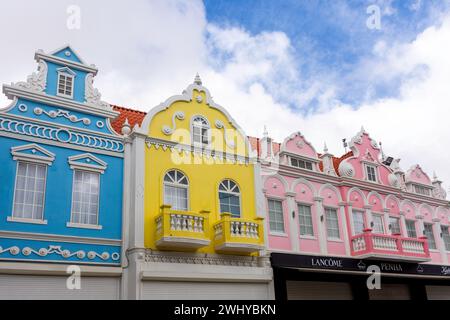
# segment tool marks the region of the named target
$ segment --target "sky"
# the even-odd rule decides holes
[[[0,83],[22,81],[38,67],[32,56],[38,48],[48,52],[70,43],[85,61],[95,64],[100,70],[94,82],[107,102],[147,111],[173,95],[181,93],[193,80],[197,71],[217,102],[228,110],[248,135],[261,136],[265,125],[273,139],[281,142],[293,132],[300,131],[321,152],[325,141],[330,152],[339,157],[344,151],[341,140],[355,135],[363,125],[374,140],[382,142],[385,154],[402,159],[400,165],[405,171],[417,163],[432,177],[434,170],[446,186],[450,186],[450,52],[450,0],[350,0],[346,1],[292,0],[136,0],[132,1],[104,0],[35,0],[2,1],[0,8],[0,28],[3,32],[0,54]],[[68,27],[68,21],[73,21],[72,5],[80,10],[79,28]],[[10,102],[2,95],[0,104],[5,106]],[[380,13],[379,20],[373,18],[376,10]]]

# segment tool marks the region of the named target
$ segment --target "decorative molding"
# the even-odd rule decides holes
[[[223,129],[223,136],[227,146],[233,149],[234,147],[235,149],[235,145],[234,141],[229,141],[227,135],[227,130],[225,127],[223,122],[219,120],[216,120],[215,123],[216,128],[220,130]]]
[[[50,152],[44,148],[36,144],[26,144],[28,145],[17,146],[11,148],[11,153],[13,157],[13,160],[21,160],[41,163],[51,165],[55,159],[55,154]],[[24,151],[30,151],[32,154],[24,153]],[[37,154],[38,152],[44,155]]]
[[[76,156],[71,156],[68,158],[68,162],[70,166],[71,169],[79,169],[97,172],[103,174],[104,172],[107,168],[107,163],[100,159],[89,153],[84,153],[86,154],[74,155]],[[86,162],[81,162],[78,160],[84,160],[85,158]]]
[[[355,170],[352,165],[348,162],[346,161],[342,161],[339,166],[338,169],[340,175],[344,177],[353,178],[355,175]]]
[[[75,256],[80,260],[86,259],[86,257],[90,260],[94,260],[95,258],[99,258],[105,261],[111,259],[114,261],[118,261],[120,258],[120,254],[116,252],[111,253],[107,252],[98,253],[94,251],[88,251],[87,253],[83,250],[74,251],[72,252],[66,249],[62,250],[62,246],[53,245],[49,245],[48,248],[43,247],[37,250],[30,247],[26,246],[21,249],[17,246],[12,246],[8,248],[4,248],[0,247],[0,255],[4,253],[9,253],[14,256],[18,256],[20,254],[27,257],[33,255],[37,255],[41,257],[46,257],[46,256],[55,254],[67,259],[71,258]]]
[[[63,117],[69,120],[70,122],[75,123],[81,122],[85,125],[88,126],[91,124],[91,120],[87,117],[83,118],[79,118],[75,115],[71,115],[69,111],[60,109],[56,110],[46,111],[39,107],[35,107],[33,111],[35,115],[40,116],[44,114],[53,119],[54,119],[58,117]]]
[[[82,133],[69,129],[46,126],[47,125],[40,125],[6,118],[0,116],[0,131],[9,132],[29,136],[71,144],[89,147],[91,148],[105,150],[114,152],[123,153],[124,149],[124,144],[120,141]]]
[[[105,110],[112,110],[112,109],[111,105],[103,101],[101,101],[101,94],[98,89],[94,88],[93,81],[94,73],[90,73],[86,76],[85,81],[85,101],[86,103]]]
[[[43,60],[39,60],[38,63],[38,69],[37,73],[35,72],[29,76],[28,77],[26,82],[19,82],[11,85],[18,88],[39,92],[43,92],[46,89],[48,68],[47,63]]]
[[[253,267],[258,267],[258,259],[256,258],[247,259],[243,257],[241,258],[235,257],[237,256],[227,258],[223,257],[215,257],[206,255],[202,256],[173,255],[168,254],[156,253],[149,251],[145,252],[145,262],[160,263],[168,263],[187,264],[210,265],[234,266]]]
[[[162,132],[166,135],[171,135],[176,129],[176,122],[175,120],[177,119],[181,121],[185,119],[185,115],[183,111],[178,111],[174,113],[172,117],[172,127],[165,125],[162,128]]]

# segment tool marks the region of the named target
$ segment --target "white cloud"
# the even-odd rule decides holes
[[[298,71],[298,65],[289,39],[283,32],[268,32],[253,34],[238,28],[221,28],[207,22],[203,5],[200,1],[133,1],[132,5],[122,1],[32,1],[19,0],[1,3],[0,28],[3,32],[3,42],[8,44],[0,53],[1,69],[0,82],[5,83],[22,80],[36,68],[32,53],[39,48],[49,51],[69,41],[89,63],[95,63],[101,71],[95,82],[107,101],[147,111],[170,96],[181,92],[199,70],[205,84],[211,91],[216,101],[228,109],[233,116],[250,135],[262,135],[263,125],[267,125],[272,136],[280,141],[294,131],[301,130],[319,151],[325,142],[336,155],[342,154],[341,138],[353,136],[363,124],[373,138],[383,141],[386,154],[401,158],[404,170],[418,161],[430,174],[435,169],[442,179],[450,182],[450,153],[446,149],[450,128],[447,124],[450,113],[450,42],[450,16],[444,17],[442,24],[426,29],[413,42],[396,44],[379,42],[374,48],[374,60],[363,63],[359,71],[375,83],[400,79],[399,93],[396,98],[377,100],[358,106],[345,105],[336,99],[335,88],[324,84],[321,78],[305,79]],[[66,7],[73,3],[80,5],[82,12],[82,27],[80,31],[66,30]],[[315,99],[319,104],[319,108],[309,112],[301,108],[296,113],[291,106],[301,107]],[[391,1],[381,2],[389,7]],[[4,98],[0,103],[7,105]]]

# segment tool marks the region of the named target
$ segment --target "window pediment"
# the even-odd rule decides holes
[[[100,159],[92,155],[93,154],[85,153],[87,154],[83,154],[69,157],[68,159],[71,169],[79,169],[83,170],[99,172],[103,174],[104,172],[107,168],[107,163]]]
[[[14,160],[20,160],[24,161],[41,163],[51,165],[55,159],[55,154],[36,144],[30,144],[26,145],[20,146],[10,148]]]

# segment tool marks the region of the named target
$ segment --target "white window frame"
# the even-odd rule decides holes
[[[82,154],[69,157],[68,160],[70,167],[73,170],[71,202],[71,210],[70,221],[66,223],[66,226],[72,228],[78,228],[100,230],[102,229],[102,225],[99,224],[100,218],[100,210],[101,180],[101,176],[107,168],[107,163],[96,157],[91,154],[87,153],[88,154]],[[75,182],[75,171],[94,173],[98,174],[99,183],[98,188],[98,200],[97,213],[96,215],[97,219],[96,224],[84,224],[73,222],[73,214]],[[86,160],[84,162],[81,160]]]
[[[441,229],[442,239],[444,246],[444,247],[447,252],[450,251],[450,230],[448,225],[441,225]],[[445,229],[446,231],[443,230]],[[446,233],[447,235],[444,234]],[[447,241],[446,239],[447,236]]]
[[[376,183],[380,182],[379,181],[378,174],[378,168],[375,164],[365,163],[364,164],[365,180],[369,182]],[[369,171],[368,173],[369,168],[373,169],[375,177],[375,180],[370,180],[369,177]]]
[[[314,171],[314,162],[298,157],[295,157],[289,156],[289,165],[292,167],[306,170],[310,171]],[[300,165],[294,165],[293,162],[293,161],[297,161],[298,164],[301,162],[305,163],[305,167],[301,167]],[[307,164],[309,164],[311,165],[311,169],[307,168]]]
[[[339,217],[338,213],[338,209],[330,207],[324,207],[324,212],[326,231],[326,235],[328,240],[341,240],[341,234]],[[333,211],[336,218],[337,225],[337,229],[338,237],[330,236],[329,233],[329,228],[327,213],[329,210]]]
[[[399,217],[393,216],[389,216],[389,231],[392,236],[394,234],[393,229],[393,220],[397,221],[398,227],[398,232],[394,232],[397,234],[402,234],[401,223],[401,219]]]
[[[305,203],[299,203],[301,202],[297,203],[298,220],[299,236],[302,238],[315,238],[314,222],[312,209],[312,205]],[[312,234],[301,234],[300,212],[299,208],[300,206],[309,207],[310,212],[311,224]]]
[[[416,221],[411,219],[405,219],[405,225],[407,233],[407,235],[406,236],[410,238],[417,238],[417,234]],[[410,236],[408,226],[409,223],[412,223],[414,228],[413,231],[414,229],[415,236],[413,237]]]
[[[412,183],[412,189],[413,193],[424,196],[426,196],[430,197],[432,194],[432,188],[430,187],[419,184]],[[425,192],[420,192],[416,191],[419,189],[419,190],[423,190]]]
[[[165,203],[165,191],[166,193],[165,186],[169,186],[186,189],[187,202],[187,206],[186,210],[179,210],[172,208],[171,207],[172,210],[181,211],[189,211],[190,209],[190,194],[189,190],[190,182],[187,175],[182,171],[177,169],[170,169],[165,172],[162,179],[163,187],[162,203],[165,205],[170,205],[167,203]],[[187,181],[187,185],[184,185],[176,183],[166,182],[165,179],[166,175],[172,171],[177,171],[181,173],[186,179]]]
[[[425,236],[427,236],[428,243],[429,245],[429,249],[432,250],[437,250],[437,244],[433,228],[433,224],[431,223],[424,223],[424,228],[423,232]],[[427,226],[429,226],[431,231],[432,241],[433,245],[434,243],[434,248],[431,248],[430,243],[430,236],[429,238],[426,232]]]
[[[353,235],[359,235],[364,233],[364,230],[366,227],[364,216],[364,211],[360,210],[358,210],[352,209],[352,227]],[[355,219],[354,219],[356,214],[360,214],[362,218],[363,227],[361,231],[361,233],[356,233],[355,223]]]
[[[61,68],[57,70],[57,85],[56,92],[57,96],[59,96],[65,98],[73,99],[74,95],[74,86],[76,74],[71,70],[69,68],[65,67],[66,68]],[[60,82],[61,76],[72,79],[71,80],[71,86],[70,90],[71,94],[69,95],[68,95],[64,93],[60,93]],[[64,87],[64,91],[66,91],[65,89]]]
[[[271,235],[282,235],[282,236],[286,235],[286,228],[284,216],[284,212],[283,199],[273,198],[267,198],[267,210],[269,221],[269,231]],[[270,208],[269,203],[270,201],[277,202],[281,204],[281,215],[283,227],[283,231],[281,231],[275,230],[277,231],[272,230],[270,224],[271,220],[270,215]]]
[[[381,214],[376,213],[372,213],[372,219],[373,223],[372,232],[374,233],[380,234],[384,234],[386,233],[384,223],[384,216]],[[375,217],[381,219],[381,233],[375,232],[374,232],[376,223],[375,222]]]
[[[55,159],[55,154],[38,145],[33,143],[34,144],[30,144],[14,147],[11,148],[11,153],[14,161],[17,161],[16,165],[16,169],[12,209],[11,215],[6,217],[8,222],[14,222],[34,224],[47,224],[48,222],[45,218],[45,203],[47,187],[48,166],[52,165]],[[14,211],[14,205],[16,201],[16,191],[18,175],[19,162],[37,165],[45,165],[44,185],[43,198],[42,214],[42,218],[40,219],[16,217]],[[30,150],[31,154],[26,152]],[[37,154],[41,153],[42,155]]]
[[[194,147],[201,148],[209,147],[211,143],[211,127],[209,121],[202,115],[194,115],[191,119],[190,127],[191,129],[191,143]],[[197,142],[194,139],[194,128],[196,119],[201,119],[206,123],[201,126],[202,127],[196,126],[196,127],[202,129],[200,130],[206,129],[207,143],[203,143],[203,141]],[[201,132],[201,136],[202,140],[203,140],[203,132]]]
[[[220,193],[228,193],[235,196],[238,196],[239,200],[239,216],[234,215],[230,212],[231,213],[233,218],[238,218],[242,217],[242,204],[241,189],[240,187],[234,180],[230,179],[223,179],[219,184],[218,192],[217,195],[219,196]],[[220,186],[224,181],[229,181],[233,183],[234,183],[238,190],[238,192],[234,192],[229,190],[227,191],[222,191],[220,190]],[[220,196],[219,198],[219,212],[222,213],[221,210]]]

